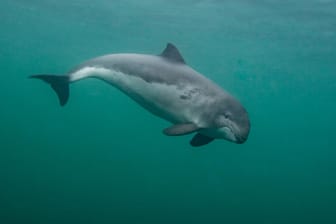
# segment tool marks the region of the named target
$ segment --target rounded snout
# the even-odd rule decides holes
[[[245,142],[246,142],[246,141],[248,138],[250,130],[250,123],[247,117],[247,121],[245,126],[241,132],[241,134],[239,135],[234,136],[236,137],[236,142],[237,144],[241,144]]]

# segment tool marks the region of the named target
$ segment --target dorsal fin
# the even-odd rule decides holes
[[[161,56],[174,62],[182,63],[185,64],[185,61],[178,50],[173,44],[170,43],[169,42],[164,50],[160,55]]]

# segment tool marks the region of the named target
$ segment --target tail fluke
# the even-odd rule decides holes
[[[69,80],[68,76],[51,75],[42,74],[38,75],[33,75],[29,77],[42,80],[47,83],[51,85],[52,89],[56,92],[59,99],[60,105],[63,106],[67,103],[69,96]]]

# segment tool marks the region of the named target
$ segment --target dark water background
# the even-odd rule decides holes
[[[81,0],[1,0],[0,9],[0,133],[0,223],[234,223],[336,223],[336,136],[336,0],[226,0],[183,0],[124,0]],[[191,136],[177,137],[166,137],[160,131],[170,124],[149,114],[117,90],[98,80],[86,80],[72,86],[69,104],[63,108],[59,106],[55,95],[48,86],[34,80],[27,79],[28,75],[39,73],[61,74],[82,61],[105,53],[132,52],[158,54],[168,41],[175,43],[182,53],[187,63],[237,96],[249,111],[252,124],[250,137],[246,144],[238,145],[223,141],[217,141],[196,151],[187,144]]]

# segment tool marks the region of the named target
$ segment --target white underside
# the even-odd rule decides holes
[[[189,99],[181,99],[180,96],[185,92],[187,92],[193,88],[193,86],[186,86],[182,89],[174,85],[168,85],[164,83],[156,83],[154,82],[150,83],[136,76],[125,74],[121,72],[99,67],[85,67],[69,75],[70,81],[73,82],[90,77],[101,79],[107,82],[121,90],[145,108],[154,114],[173,123],[186,122],[192,122],[201,127],[206,125],[201,119],[201,114],[198,113],[211,102],[212,100],[198,93]]]

